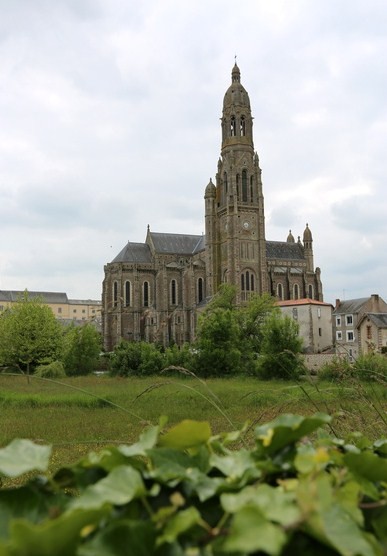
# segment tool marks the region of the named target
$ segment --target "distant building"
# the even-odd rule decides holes
[[[303,299],[282,301],[276,302],[283,314],[288,316],[298,323],[299,327],[299,335],[303,340],[303,349],[304,353],[311,354],[321,353],[333,349],[332,317],[333,305],[312,299],[307,298]]]
[[[313,240],[311,231],[307,223],[302,238],[295,239],[290,231],[286,241],[267,241],[265,235],[264,200],[259,159],[253,143],[253,123],[249,95],[241,83],[239,67],[235,64],[232,70],[231,83],[224,96],[221,123],[221,153],[217,163],[215,182],[210,180],[204,191],[205,213],[205,236],[174,233],[155,233],[148,227],[145,243],[129,242],[104,269],[102,319],[105,348],[110,351],[121,339],[155,341],[167,345],[173,342],[180,344],[192,341],[195,337],[197,314],[200,307],[217,292],[222,282],[236,285],[236,306],[244,305],[253,294],[269,293],[281,300],[296,300],[302,298],[323,301],[322,285],[319,268],[314,269]]]
[[[359,322],[357,327],[359,336],[360,350],[363,355],[369,353],[387,351],[387,313],[375,313],[371,312],[363,315]]]
[[[333,316],[333,327],[335,347],[338,356],[345,357],[350,361],[356,360],[359,355],[364,352],[364,347],[366,347],[366,337],[363,336],[363,340],[361,339],[360,332],[364,332],[364,327],[358,328],[364,316],[370,313],[374,314],[387,313],[387,305],[383,299],[377,294],[373,294],[369,297],[342,301],[337,298]]]
[[[101,316],[101,301],[88,299],[84,300],[68,299],[67,294],[60,292],[49,292],[28,291],[29,298],[41,298],[42,302],[51,308],[53,313],[57,319],[67,321],[85,321],[89,322],[95,320],[100,320]],[[0,290],[0,312],[10,307],[17,302],[20,297],[24,292],[22,291],[4,290]]]

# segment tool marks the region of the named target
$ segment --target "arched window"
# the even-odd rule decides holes
[[[177,303],[177,283],[175,279],[172,279],[170,283],[170,295],[171,305],[176,305]]]
[[[113,284],[113,306],[116,307],[118,303],[118,285],[117,281],[114,281]]]
[[[311,300],[312,299],[314,298],[313,285],[310,284],[308,287],[308,296]]]
[[[255,277],[254,273],[248,270],[245,271],[245,272],[241,274],[241,295],[242,301],[244,301],[248,300],[251,296],[251,295],[255,290]]]
[[[125,283],[124,298],[124,303],[125,307],[127,307],[131,305],[131,285],[130,281],[126,281]]]
[[[231,116],[230,129],[230,136],[236,136],[236,125],[235,116]]]
[[[239,196],[240,182],[240,176],[238,173],[236,176],[236,188],[237,196],[237,200],[239,200]]]
[[[283,287],[281,283],[280,283],[278,284],[277,285],[277,297],[281,300],[283,300]]]
[[[247,170],[244,169],[242,172],[242,200],[243,202],[247,202],[248,198],[247,176]]]
[[[298,299],[299,299],[299,288],[298,284],[294,284],[293,292],[294,294],[293,296],[295,300]]]
[[[200,277],[198,280],[197,285],[197,294],[198,303],[200,303],[204,298],[204,291],[203,278]]]
[[[228,187],[227,172],[224,172],[224,180],[223,178],[224,184],[224,191],[226,195],[228,192]]]
[[[243,116],[241,116],[240,125],[240,134],[241,136],[245,136],[246,134],[246,126],[245,117]]]
[[[253,186],[254,182],[253,180],[253,176],[251,176],[250,179],[250,201],[253,202],[254,200],[254,190]]]
[[[149,288],[149,283],[148,281],[144,281],[143,286],[143,305],[144,307],[148,307],[149,305],[149,299],[150,295]]]

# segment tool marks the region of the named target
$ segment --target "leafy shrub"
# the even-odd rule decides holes
[[[0,532],[0,552],[2,556],[101,555],[149,556],[198,555],[218,556],[277,555],[335,555],[384,556],[387,538],[387,511],[385,487],[387,479],[387,440],[371,442],[363,436],[354,434],[343,440],[330,437],[325,429],[331,423],[328,415],[317,414],[311,416],[283,415],[267,424],[255,427],[252,448],[240,447],[242,431],[213,436],[208,423],[186,420],[166,431],[161,425],[146,429],[135,444],[106,448],[99,454],[91,453],[76,464],[59,470],[49,481],[33,480],[21,487],[0,490],[1,525]],[[47,471],[51,449],[26,440],[15,440],[0,451],[0,473],[8,477],[17,477],[32,470]]]
[[[154,344],[143,342],[130,342],[122,340],[115,348],[111,355],[111,373],[113,376],[148,375],[156,374],[160,372],[164,365],[164,358],[159,348]]]
[[[92,324],[88,323],[81,326],[71,326],[66,330],[64,340],[64,353],[63,358],[66,374],[70,376],[77,375],[86,375],[95,370],[98,365],[99,355],[101,351],[102,343],[101,336]]]
[[[181,367],[190,370],[192,370],[194,354],[190,345],[185,343],[181,348],[175,344],[165,350],[164,357],[164,368],[173,367]]]
[[[41,378],[64,378],[66,375],[64,367],[62,361],[55,361],[47,364],[43,364],[38,366],[35,371],[35,375]]]
[[[353,366],[353,375],[362,380],[369,381],[387,381],[387,359],[385,356],[375,353],[371,353],[359,357],[355,362]]]
[[[346,358],[334,357],[331,361],[324,364],[320,369],[318,373],[318,378],[322,380],[326,380],[336,382],[341,382],[351,377],[352,375],[352,365]]]

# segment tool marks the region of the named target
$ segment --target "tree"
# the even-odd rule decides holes
[[[0,317],[0,359],[3,365],[15,366],[28,375],[32,372],[38,364],[51,362],[57,359],[60,355],[62,344],[62,330],[51,309],[42,302],[41,298],[30,298],[26,289],[14,305],[3,312]]]
[[[266,379],[270,378],[293,379],[298,377],[303,367],[303,365],[300,355],[302,348],[302,339],[298,336],[299,329],[298,324],[287,315],[284,316],[277,312],[273,312],[266,320],[263,326],[262,331],[263,335],[262,342],[261,356],[259,360],[259,373],[261,377]]]
[[[81,326],[72,325],[66,330],[64,340],[64,346],[63,359],[65,370],[67,375],[85,375],[90,373],[96,368],[102,347],[101,335],[92,324],[88,323]]]

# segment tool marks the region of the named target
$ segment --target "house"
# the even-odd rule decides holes
[[[303,340],[303,347],[304,353],[313,354],[324,352],[332,349],[333,344],[332,319],[333,305],[320,301],[308,298],[295,300],[279,301],[276,304],[280,307],[282,314],[287,315],[296,321],[299,326],[299,335]]]
[[[337,298],[333,316],[333,329],[336,354],[341,357],[345,357],[350,361],[354,361],[362,352],[361,341],[358,326],[364,316],[368,313],[378,314],[383,313],[387,313],[387,305],[383,299],[377,294],[373,294],[369,297],[342,301]]]
[[[387,313],[374,313],[370,312],[363,315],[359,322],[357,327],[360,347],[360,351],[363,355],[369,353],[376,352],[387,351]]]
[[[49,306],[57,319],[62,321],[84,321],[88,322],[100,319],[101,315],[101,301],[89,299],[85,300],[69,299],[66,293],[62,292],[50,292],[28,291],[29,298],[39,298],[45,305]],[[24,292],[13,290],[0,290],[0,313],[7,308],[9,308],[18,301]]]

